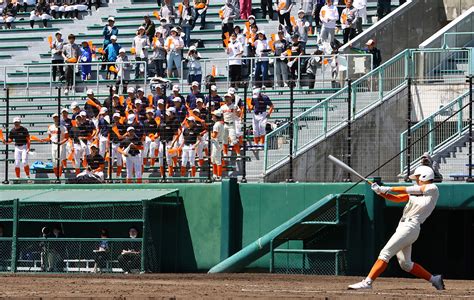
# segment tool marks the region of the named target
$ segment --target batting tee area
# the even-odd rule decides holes
[[[102,272],[122,273],[119,257],[125,249],[139,249],[140,255],[133,268],[133,272],[192,272],[223,271],[215,267],[223,262],[229,272],[254,270],[268,272],[297,274],[364,275],[369,269],[381,248],[393,232],[401,215],[401,205],[384,201],[375,195],[366,184],[358,184],[348,194],[340,195],[354,183],[239,184],[231,179],[220,183],[204,184],[82,185],[13,185],[0,187],[0,223],[5,229],[0,241],[5,246],[0,254],[1,272],[44,272],[45,260],[51,267],[50,272],[91,272],[98,258],[94,252],[105,239],[109,244],[110,252],[103,260]],[[423,229],[413,251],[413,260],[424,265],[434,273],[441,273],[450,278],[472,278],[474,267],[472,259],[473,242],[471,238],[473,225],[474,191],[471,184],[443,184],[438,184],[441,195],[435,212],[423,225]],[[65,236],[57,238],[42,237],[42,227],[52,228],[59,224]],[[385,274],[389,276],[407,276],[393,260]],[[129,239],[128,230],[132,226],[139,230],[138,239]],[[109,232],[108,239],[100,238],[100,230],[106,228]],[[60,254],[49,259],[48,253]],[[243,250],[247,255],[238,257]]]

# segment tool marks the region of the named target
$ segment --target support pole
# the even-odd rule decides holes
[[[347,101],[348,107],[348,112],[347,119],[348,117],[347,132],[347,147],[346,162],[348,166],[351,166],[351,139],[352,111],[352,83],[351,79],[347,79],[348,95]],[[347,176],[345,181],[347,182],[351,182],[351,173],[347,172]]]
[[[473,151],[472,147],[473,139],[473,75],[469,75],[469,92],[470,90],[469,97],[469,118],[468,123],[469,121],[469,134],[468,155],[468,173],[469,177],[467,178],[467,182],[474,182],[474,179],[472,174],[473,166],[473,159],[472,161]]]
[[[294,113],[294,94],[295,80],[293,79],[289,81],[290,93],[290,106],[289,127],[289,176],[286,181],[286,182],[290,183],[294,183],[293,174],[293,155],[294,127],[293,117]]]
[[[61,183],[60,178],[61,174],[60,173],[60,166],[62,165],[61,156],[61,143],[60,145],[61,139],[61,89],[60,87],[56,87],[57,91],[57,112],[59,121],[57,127],[57,155],[56,160],[57,158],[56,168],[57,172],[56,173],[56,179],[55,183],[59,184]]]
[[[405,179],[405,182],[412,182],[409,178],[411,171],[411,160],[412,146],[411,139],[412,141],[411,130],[411,113],[412,107],[411,102],[412,104],[411,86],[412,82],[410,76],[407,80],[407,117],[406,122],[407,120],[407,150],[406,155],[407,167],[407,171]]]
[[[109,100],[110,98],[108,110],[109,120],[109,124],[108,129],[109,127],[108,138],[108,145],[109,159],[108,178],[110,184],[113,180],[112,176],[113,172],[113,163],[112,146],[112,142],[110,138],[112,130],[113,125],[112,124],[114,110],[113,112],[113,103],[114,87],[112,84],[109,88]]]
[[[242,177],[241,182],[243,183],[247,183],[246,174],[246,163],[247,159],[246,155],[247,145],[247,105],[246,101],[248,93],[248,82],[246,81],[242,83],[244,88],[243,107],[243,136],[242,163]]]
[[[5,88],[6,96],[5,100],[6,102],[5,123],[6,134],[5,135],[5,141],[8,142],[9,136],[9,109],[10,111],[9,102],[10,102],[9,89],[8,87]],[[7,142],[5,145],[5,169],[4,167],[5,175],[3,183],[4,184],[9,184],[8,175],[8,169],[9,161],[8,163],[9,155],[9,145]]]
[[[208,107],[208,114],[207,118],[208,118],[207,122],[208,140],[208,156],[207,154],[208,161],[208,175],[206,181],[206,183],[211,183],[212,181],[211,166],[211,136],[212,132],[211,103],[212,102],[211,95],[211,86],[212,86],[211,82],[206,82],[208,90],[208,99],[207,103]]]

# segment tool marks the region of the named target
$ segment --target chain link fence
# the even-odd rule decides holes
[[[303,250],[295,250],[277,249],[274,254],[274,263],[273,272],[283,274],[295,274],[318,275],[346,275],[347,266],[345,252],[341,250],[311,250],[307,249]]]

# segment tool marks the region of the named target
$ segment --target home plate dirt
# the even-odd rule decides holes
[[[428,283],[418,279],[394,278],[381,278],[376,281],[372,290],[358,291],[350,291],[346,289],[349,284],[359,281],[360,277],[311,276],[299,275],[279,275],[256,273],[250,274],[219,274],[215,275],[201,274],[157,274],[135,275],[83,275],[75,274],[65,275],[21,274],[0,276],[0,298],[18,297],[30,299],[67,298],[84,298],[91,299],[118,298],[122,299],[181,298],[280,298],[288,299],[299,298],[334,299],[395,299],[399,298],[410,299],[474,299],[474,281],[452,280],[445,280],[446,291],[437,291]]]

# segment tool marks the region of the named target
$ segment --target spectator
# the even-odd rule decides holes
[[[196,13],[194,7],[190,6],[189,0],[183,0],[182,4],[183,5],[179,7],[182,9],[178,11],[180,20],[179,24],[182,28],[184,33],[184,37],[183,38],[185,47],[189,47],[190,45],[190,37],[191,31],[194,26],[194,22],[195,16]]]
[[[208,106],[210,102],[212,102],[218,106],[219,108],[222,102],[223,104],[223,100],[222,97],[218,95],[217,86],[215,85],[211,85],[210,90],[210,98],[208,94],[205,98],[205,102]]]
[[[238,143],[236,129],[236,122],[240,117],[240,113],[239,109],[238,104],[233,102],[233,96],[228,92],[224,97],[224,104],[220,108],[223,115],[224,127],[224,135],[223,152],[224,156],[228,156],[229,148],[233,150],[238,157],[240,156],[240,146]]]
[[[197,99],[199,98],[203,99],[204,97],[200,90],[200,86],[198,82],[197,81],[193,81],[191,85],[191,91],[188,95],[186,99],[186,105],[188,109],[195,109],[197,105]]]
[[[138,63],[142,61],[146,62],[148,58],[148,50],[150,46],[149,38],[145,34],[145,27],[141,26],[138,29],[137,35],[134,38],[132,44],[132,54],[135,54],[135,59]],[[145,71],[146,64],[135,63],[135,79],[139,78],[144,75]]]
[[[71,130],[72,126],[72,120],[69,116],[69,112],[68,109],[64,108],[61,111],[62,118],[61,121],[61,126],[67,127],[66,128],[68,132]]]
[[[294,4],[291,0],[278,0],[277,4],[278,10],[278,17],[280,25],[286,28],[286,31],[291,34],[292,32],[292,25],[290,20],[291,10]],[[285,23],[286,23],[286,27],[285,27]],[[271,0],[266,0],[269,1]]]
[[[320,38],[322,42],[332,43],[335,36],[335,32],[336,22],[339,18],[337,7],[334,5],[332,0],[326,0],[326,5],[321,8],[320,15],[320,19],[322,23],[322,27],[321,31]]]
[[[310,32],[314,32],[313,29],[313,18],[314,2],[317,2],[313,0],[300,0],[300,11],[303,11],[304,15],[304,19],[309,23],[309,28]]]
[[[138,229],[132,226],[129,230],[129,236],[132,241],[128,242],[125,246],[118,258],[119,263],[125,274],[127,274],[135,270],[140,269],[141,261],[141,244],[138,239]]]
[[[175,97],[173,100],[174,105],[173,106],[175,117],[178,122],[181,123],[184,121],[187,115],[187,110],[185,105],[181,98],[182,97]]]
[[[205,29],[206,21],[206,15],[209,4],[209,0],[194,0],[194,7],[196,11],[196,16],[194,22],[195,25],[199,17],[201,18],[200,25],[200,30],[204,30]]]
[[[116,89],[119,90],[119,87],[121,83],[122,85],[122,89],[123,93],[125,93],[127,89],[127,87],[131,77],[130,75],[131,69],[131,64],[124,48],[120,48],[118,58],[117,56],[116,62],[117,74]]]
[[[377,0],[377,14],[378,20],[381,20],[384,16],[388,15],[391,11],[391,0]]]
[[[145,35],[148,36],[150,44],[151,44],[152,41],[156,31],[154,22],[152,21],[151,20],[149,15],[147,13],[144,17],[144,22],[141,26],[145,28]]]
[[[111,43],[104,49],[107,60],[107,62],[111,63],[115,63],[121,47],[117,42],[117,37],[114,35],[110,37]],[[112,71],[117,66],[114,64],[108,64],[106,78],[107,80],[111,79],[111,75],[114,75],[114,79],[116,79],[118,74]]]
[[[320,28],[321,25],[320,12],[322,8],[325,4],[325,0],[316,0],[315,3],[315,5],[313,7],[312,15],[315,22],[315,24],[316,28]]]
[[[186,60],[187,61],[188,73],[188,84],[190,84],[197,81],[200,86],[202,79],[202,68],[200,62],[201,57],[197,50],[195,46],[191,46],[189,49]]]
[[[51,0],[49,1],[51,12],[51,16],[55,19],[61,19],[65,10],[65,8],[63,5],[63,0]]]
[[[181,99],[183,103],[185,98],[180,94],[180,90],[179,85],[173,85],[172,89],[172,93],[171,94],[166,100],[166,107],[172,107],[174,106],[173,99],[177,97],[181,98]]]
[[[255,42],[255,55],[257,59],[255,66],[255,72],[254,76],[256,83],[256,85],[260,87],[266,85],[268,78],[268,64],[269,66],[268,52],[271,51],[268,44],[266,36],[264,31],[259,31],[257,34],[258,39]]]
[[[165,3],[161,8],[159,12],[159,14],[161,18],[165,18],[171,24],[175,24],[175,19],[177,16],[176,8],[174,6],[171,0],[165,0]]]
[[[105,157],[106,153],[108,150],[108,142],[110,131],[110,119],[107,113],[108,111],[107,107],[102,107],[97,118],[97,125],[96,125],[98,133],[97,136],[99,142],[98,146],[99,150],[99,155],[103,157]]]
[[[261,93],[260,89],[255,89],[253,92],[253,96],[251,102],[251,110],[253,110],[253,126],[254,141],[255,145],[263,146],[265,140],[267,117],[268,119],[273,111],[273,104],[269,98],[269,97]],[[267,113],[267,107],[269,107],[269,111]]]
[[[129,114],[128,118],[129,122],[129,126],[123,140],[121,142],[119,150],[118,150],[125,158],[127,168],[127,176],[126,183],[132,183],[132,178],[136,177],[137,183],[142,183],[142,159],[141,155],[140,150],[143,150],[142,142],[140,137],[136,133],[136,129],[132,126],[135,115]]]
[[[21,121],[19,117],[13,118],[14,128],[10,130],[8,136],[8,140],[1,140],[5,144],[14,142],[15,144],[14,156],[15,160],[15,170],[16,178],[19,179],[20,177],[20,166],[23,166],[25,174],[28,179],[30,178],[30,171],[28,163],[28,154],[30,150],[30,135],[28,131],[25,127],[21,126]]]
[[[290,46],[291,54],[291,55],[288,59],[288,65],[290,72],[291,76],[290,74],[292,80],[296,80],[298,79],[297,74],[298,69],[298,65],[301,64],[301,60],[298,56],[304,55],[304,49],[299,39],[299,35],[295,32],[292,37],[292,42]]]
[[[176,67],[177,77],[180,78],[181,74],[181,64],[182,58],[181,51],[184,46],[184,42],[182,38],[178,35],[178,31],[175,27],[171,31],[171,35],[166,39],[165,43],[165,47],[167,51],[167,65],[168,77],[172,77],[173,67]]]
[[[81,173],[76,176],[79,177],[77,178],[86,176],[90,177],[94,177],[99,181],[103,181],[104,177],[104,172],[103,174],[105,164],[104,157],[99,154],[99,148],[96,143],[93,143],[90,147],[90,152],[92,153],[86,156],[87,168]]]
[[[30,25],[32,29],[34,26],[35,21],[42,21],[44,27],[46,28],[47,26],[47,20],[51,19],[51,15],[50,8],[49,4],[44,0],[39,0],[35,8],[30,14]]]
[[[374,69],[381,65],[382,59],[380,49],[376,48],[376,44],[374,40],[370,39],[371,40],[368,40],[366,44],[367,48],[362,49],[353,47],[352,46],[351,44],[349,45],[351,49],[359,53],[364,53],[371,54],[372,56],[372,68]]]
[[[316,79],[317,69],[321,67],[323,62],[322,59],[321,55],[324,53],[320,50],[316,50],[309,59],[307,63],[306,72],[308,76],[308,88],[311,89],[315,89],[316,87]]]
[[[91,11],[92,5],[93,0],[87,0],[87,10]],[[101,4],[101,0],[95,0],[95,7],[97,11],[100,8]]]
[[[146,119],[143,123],[144,130],[145,136],[144,150],[142,152],[143,160],[143,164],[145,167],[148,163],[148,158],[151,158],[150,166],[154,166],[156,157],[155,152],[158,152],[160,142],[158,138],[158,123],[155,117],[155,110],[151,107],[146,107]]]
[[[160,20],[160,26],[158,27],[158,31],[161,31],[163,39],[166,39],[170,34],[171,28],[172,30],[172,25],[170,24],[166,18],[162,17]]]
[[[90,64],[92,61],[92,51],[89,45],[88,41],[83,41],[82,44],[80,60],[81,66],[81,77],[83,81],[85,80],[89,80],[91,79],[91,75],[92,65]]]
[[[103,240],[99,242],[97,249],[93,250],[94,256],[94,266],[93,273],[99,273],[106,267],[106,263],[110,256],[110,249],[108,240],[109,236],[107,229],[101,229],[100,236],[100,238]]]
[[[241,77],[242,71],[242,56],[244,52],[244,48],[240,41],[237,40],[237,35],[234,31],[230,37],[230,41],[228,45],[226,50],[229,60],[228,62],[229,66],[229,71],[230,85],[233,87],[237,87],[242,79]]]
[[[71,104],[72,115],[71,119],[74,120],[76,120],[76,117],[80,114],[81,110],[81,108],[79,107],[77,102],[75,101],[74,100]]]
[[[165,48],[165,41],[163,37],[162,32],[159,28],[155,34],[155,38],[154,38],[151,46],[153,50],[153,53],[151,59],[151,64],[153,68],[154,66],[154,75],[158,77],[164,77],[165,75],[165,70],[166,58],[167,52]]]
[[[235,9],[230,0],[226,0],[226,1],[225,5],[221,8],[219,14],[222,21],[222,32],[223,48],[227,47],[228,40],[233,32],[234,28]]]
[[[234,27],[234,32],[236,35],[237,41],[239,41],[244,48],[246,38],[242,31],[241,27],[237,25],[237,26]]]
[[[247,20],[251,14],[252,6],[251,0],[239,0],[240,6],[240,19],[245,20]]]
[[[111,37],[113,36],[117,37],[119,32],[118,29],[115,25],[115,18],[112,16],[111,15],[108,19],[108,24],[105,26],[104,26],[102,34],[104,38],[103,44],[103,48],[106,49],[106,48],[111,42]]]
[[[357,22],[358,24],[366,24],[368,23],[367,14],[367,0],[354,0],[353,3],[354,8],[357,10],[357,16],[358,14]],[[362,31],[362,26],[360,25],[357,34],[360,34]]]
[[[219,109],[212,112],[212,120],[214,123],[211,134],[211,161],[213,165],[212,170],[213,168],[213,176],[214,180],[219,181],[222,179],[222,150],[224,142],[225,142],[224,137],[224,122],[222,113]]]
[[[16,7],[12,1],[13,0],[6,0],[6,6],[3,8],[2,13],[2,18],[0,18],[0,23],[4,23],[7,29],[12,29],[11,25],[15,20],[17,12],[17,11]]]
[[[346,6],[342,12],[340,20],[341,26],[343,30],[343,44],[345,44],[350,40],[351,40],[355,38],[357,34],[356,27],[356,22],[358,18],[358,10],[353,7],[352,4],[352,0],[346,0]]]
[[[84,107],[84,111],[86,112],[86,116],[90,119],[96,118],[99,113],[101,108],[101,104],[99,100],[96,98],[92,89],[88,89],[86,92],[86,99]]]
[[[299,10],[298,13],[298,18],[294,27],[293,26],[293,31],[299,35],[299,40],[303,51],[305,50],[309,32],[310,28],[310,22],[308,22],[305,18],[305,14],[303,10]]]
[[[274,59],[276,81],[275,85],[279,85],[280,87],[285,86],[283,87],[288,87],[288,62],[287,58],[286,51],[289,47],[289,42],[285,39],[285,35],[283,31],[278,31],[278,38],[274,44],[274,51],[275,61]]]
[[[51,63],[53,64],[52,69],[52,77],[53,81],[57,81],[56,80],[58,69],[60,74],[59,81],[64,80],[64,68],[62,64],[64,64],[64,59],[62,53],[64,42],[62,38],[62,33],[58,31],[55,34],[55,40],[53,40],[50,46],[52,57],[52,59]]]
[[[422,157],[421,160],[421,165],[427,166],[431,168],[433,170],[434,174],[434,182],[442,182],[443,178],[442,174],[439,171],[439,166],[438,162],[433,160],[429,153],[430,152],[425,152]]]
[[[54,124],[49,126],[47,131],[48,137],[40,141],[45,142],[51,142],[51,154],[53,165],[53,171],[56,177],[60,177],[62,174],[62,164],[66,157],[66,150],[65,143],[68,141],[69,137],[67,129],[65,126],[60,125],[60,116],[56,113],[52,115]]]
[[[196,150],[200,142],[198,138],[200,133],[199,129],[196,125],[196,120],[193,116],[187,118],[186,125],[182,131],[183,142],[181,147],[182,151],[181,170],[181,176],[185,178],[187,171],[186,169],[189,162],[191,170],[191,176],[194,177],[196,176],[196,167],[195,162]]]
[[[78,61],[79,56],[80,54],[80,50],[79,46],[75,42],[75,34],[68,34],[68,43],[63,46],[63,50],[62,54],[65,61],[67,63],[65,72],[66,84],[65,95],[68,95],[69,90],[74,89],[74,71],[75,65]]]
[[[270,20],[274,19],[273,18],[273,5],[272,0],[261,0],[260,6],[261,6],[262,15],[263,19],[266,19],[268,14]]]

